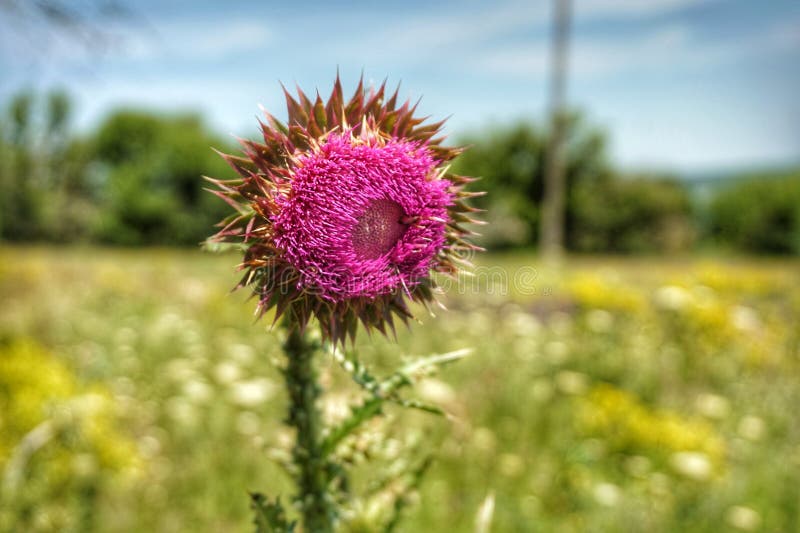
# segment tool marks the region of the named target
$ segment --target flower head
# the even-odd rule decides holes
[[[462,189],[472,178],[450,174],[446,165],[461,149],[441,146],[442,137],[435,138],[444,122],[425,125],[408,101],[397,107],[397,91],[385,102],[384,86],[366,91],[361,82],[350,100],[345,103],[338,76],[327,104],[317,95],[314,103],[298,88],[298,100],[285,91],[289,117],[287,125],[266,112],[266,123],[261,123],[263,142],[243,140],[244,157],[222,154],[241,177],[231,181],[209,180],[218,187],[213,191],[237,210],[220,224],[221,228],[212,241],[241,243],[246,251],[241,267],[246,273],[239,286],[252,286],[261,313],[276,308],[276,319],[285,313],[302,329],[313,315],[318,318],[324,336],[336,342],[355,336],[358,322],[385,333],[387,324],[392,329],[394,315],[405,321],[412,316],[406,301],[432,302],[436,288],[431,272],[456,275],[461,252],[479,249],[464,239],[472,233],[461,225],[474,221],[468,216],[476,210],[463,202],[475,194]]]

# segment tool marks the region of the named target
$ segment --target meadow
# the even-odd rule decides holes
[[[494,495],[491,531],[648,531],[653,532],[800,531],[800,260],[703,257],[570,257],[559,267],[541,265],[533,254],[519,253],[480,256],[475,278],[461,280],[441,299],[448,311],[418,311],[420,323],[398,329],[397,342],[361,334],[352,350],[378,375],[408,357],[472,348],[471,356],[419,381],[407,395],[441,406],[447,417],[390,407],[346,445],[351,449],[359,486],[374,495],[347,509],[347,530],[366,531],[394,506],[390,481],[374,484],[377,471],[364,460],[370,456],[391,467],[406,448],[432,460],[416,496],[407,502],[398,531],[473,531],[481,505]],[[70,247],[0,247],[0,531],[213,532],[251,530],[247,490],[289,497],[290,481],[280,465],[291,439],[281,424],[284,414],[279,335],[269,330],[269,316],[256,323],[246,292],[229,293],[237,280],[235,256],[169,249],[132,250]],[[333,421],[345,415],[356,391],[331,356],[319,360],[327,390],[325,417]]]

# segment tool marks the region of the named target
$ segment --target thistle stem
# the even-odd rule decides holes
[[[309,340],[297,327],[289,327],[287,340],[284,345],[284,351],[289,361],[284,374],[289,398],[288,424],[296,430],[296,441],[292,452],[294,464],[297,468],[296,482],[297,490],[296,498],[300,505],[304,529],[307,533],[332,533],[336,513],[335,504],[329,490],[332,467],[322,448],[320,412],[316,404],[321,392],[314,366],[313,356],[319,345]]]

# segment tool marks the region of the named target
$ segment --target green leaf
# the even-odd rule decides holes
[[[251,507],[255,514],[254,523],[256,527],[256,533],[291,533],[295,531],[296,522],[288,522],[285,513],[284,509],[280,502],[280,498],[277,498],[274,503],[270,502],[263,494],[257,493],[251,493]]]
[[[422,372],[430,371],[432,367],[441,366],[463,359],[471,353],[473,349],[467,348],[441,354],[437,354],[417,359],[404,366],[399,372],[410,376]]]
[[[437,406],[429,404],[412,399],[405,399],[397,397],[390,398],[392,402],[409,409],[414,409],[418,410],[439,416],[445,416],[447,413]]]
[[[341,423],[331,430],[322,443],[322,453],[326,456],[333,452],[341,441],[353,432],[366,421],[380,413],[384,398],[378,396],[374,396],[367,400],[361,405],[352,409],[351,415]]]
[[[351,415],[329,431],[322,444],[322,452],[326,456],[334,452],[339,443],[358,429],[362,424],[381,413],[384,402],[392,402],[406,408],[416,409],[437,415],[445,414],[440,408],[414,400],[401,398],[397,393],[400,389],[412,385],[415,377],[431,373],[434,368],[451,363],[467,356],[472,351],[467,349],[416,359],[380,382],[354,357],[348,356],[338,349],[332,349],[332,356],[344,371],[348,373],[355,382],[371,395],[359,405],[351,408]]]
[[[332,348],[331,352],[334,359],[346,373],[350,375],[354,382],[370,393],[375,394],[380,386],[379,380],[370,374],[366,367],[355,357],[346,355],[343,351],[336,348]]]

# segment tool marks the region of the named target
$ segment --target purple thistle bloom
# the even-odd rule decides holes
[[[219,189],[213,191],[237,211],[223,222],[213,241],[242,243],[247,248],[241,268],[247,272],[239,286],[252,285],[261,313],[275,307],[277,318],[285,313],[302,329],[313,315],[319,319],[323,335],[336,342],[355,336],[358,322],[386,333],[386,325],[393,329],[393,314],[405,321],[412,316],[405,300],[431,302],[436,288],[431,271],[455,275],[460,252],[479,249],[464,239],[472,233],[460,224],[474,222],[468,215],[477,210],[465,204],[464,199],[478,194],[461,190],[472,178],[450,174],[446,165],[461,150],[440,146],[441,138],[434,138],[443,123],[423,125],[407,102],[396,109],[397,92],[384,103],[384,87],[367,92],[361,83],[351,101],[344,103],[339,78],[326,105],[318,95],[314,104],[298,89],[299,102],[286,93],[289,116],[288,127],[267,113],[268,124],[261,124],[264,142],[242,141],[246,157],[223,155],[242,177],[228,182],[210,179]]]
[[[452,195],[447,191],[453,184],[444,179],[434,179],[436,162],[421,143],[398,140],[363,139],[347,134],[331,134],[317,150],[299,157],[289,197],[278,199],[280,210],[274,221],[276,247],[285,251],[286,260],[300,272],[299,288],[317,292],[319,296],[332,302],[341,302],[357,297],[373,298],[402,289],[409,291],[423,278],[428,276],[432,259],[445,245],[445,226],[448,205],[452,203]]]

